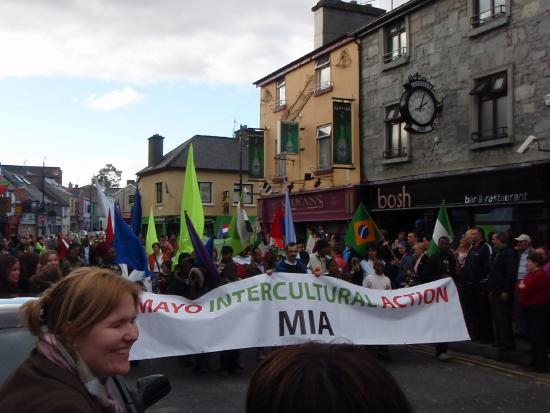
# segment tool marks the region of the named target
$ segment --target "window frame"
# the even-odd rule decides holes
[[[333,86],[332,80],[331,65],[331,58],[330,54],[326,54],[316,59],[315,64],[315,86],[314,93],[317,94],[325,92],[330,90]],[[328,80],[323,80],[323,73],[328,73]]]
[[[467,5],[471,29],[466,35],[471,38],[475,37],[499,27],[509,24],[512,6],[511,1],[513,0],[504,0],[504,5],[498,5],[500,13],[495,13],[495,0],[490,0],[492,6],[491,9],[491,16],[480,21],[479,0],[468,0]]]
[[[155,185],[156,200],[156,204],[162,204],[163,202],[163,191],[162,193],[163,187],[163,182],[156,182]]]
[[[332,168],[332,125],[333,124],[329,123],[318,126],[316,130],[316,150],[317,154],[316,161],[316,171],[322,171],[331,170]],[[328,143],[326,150],[328,151],[327,155],[328,160],[326,165],[321,164],[321,144],[327,139]],[[328,129],[328,133],[325,132],[324,137],[319,134]]]
[[[489,70],[477,73],[471,76],[470,83],[470,89],[469,100],[470,106],[469,110],[470,120],[469,124],[470,126],[469,135],[471,140],[470,147],[471,150],[483,149],[489,147],[512,144],[514,135],[513,124],[514,95],[513,82],[513,64],[495,67]],[[496,90],[493,97],[506,96],[505,108],[506,112],[506,124],[499,126],[505,128],[506,133],[496,134],[493,139],[479,139],[480,118],[480,109],[478,93],[472,94],[477,88],[480,82],[488,78],[497,78],[505,74],[505,79],[506,91],[504,95],[504,90]]]
[[[207,204],[212,205],[213,203],[213,182],[211,181],[198,181],[199,191],[201,195],[201,201],[203,204]],[[201,189],[201,185],[203,184],[205,184],[209,185],[209,200],[207,201],[203,200],[202,198],[203,193]]]
[[[503,97],[506,97],[505,108],[508,104],[507,71],[502,71],[474,79],[475,85],[470,94],[474,96],[476,109],[476,131],[471,134],[472,141],[480,142],[506,138],[508,135],[508,114],[506,110],[506,117],[503,122],[500,118],[499,103]],[[490,119],[486,119],[486,115],[484,115],[484,109],[489,101],[491,110]],[[495,87],[498,79],[502,79],[502,83],[499,87]],[[490,127],[485,127],[486,122],[491,124]]]
[[[390,63],[404,56],[408,56],[408,34],[406,21],[405,17],[392,24],[385,27],[385,45],[384,62],[385,64]],[[398,44],[398,48],[394,51],[392,46],[394,38],[397,38]],[[391,33],[395,30],[395,34]],[[401,36],[404,35],[404,40]],[[395,51],[397,53],[394,57]]]
[[[286,106],[286,81],[285,77],[284,77],[277,79],[275,82],[276,91],[276,95],[275,108],[281,108]]]
[[[406,124],[401,117],[399,103],[393,103],[385,106],[384,126],[385,132],[385,142],[383,154],[383,159],[390,161],[397,160],[401,161],[410,159],[408,151],[410,144],[410,133],[405,130],[405,126]],[[394,132],[396,124],[398,127],[398,147],[394,148],[393,141],[394,143]]]
[[[243,203],[245,205],[254,205],[254,184],[250,183],[243,183],[242,186],[244,192]],[[239,188],[240,184],[238,182],[233,184],[233,204],[236,205],[239,201],[240,197]],[[246,188],[250,188],[247,193]],[[246,198],[249,196],[251,198]],[[246,201],[250,200],[250,202]]]

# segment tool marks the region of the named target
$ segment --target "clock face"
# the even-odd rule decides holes
[[[415,87],[409,92],[407,101],[406,102],[407,109],[412,122],[420,126],[424,126],[432,123],[435,117],[436,107],[435,99],[431,91],[423,87]]]

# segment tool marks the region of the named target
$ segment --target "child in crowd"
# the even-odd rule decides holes
[[[383,261],[375,261],[374,265],[373,265],[375,273],[373,274],[368,274],[365,278],[363,282],[363,287],[374,289],[383,290],[391,290],[391,282],[389,278],[384,275],[384,269],[385,267]]]

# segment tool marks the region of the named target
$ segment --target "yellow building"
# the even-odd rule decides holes
[[[248,165],[248,157],[246,149],[240,150],[240,143],[239,139],[225,137],[196,135],[163,156],[163,136],[155,135],[149,138],[149,159],[148,166],[137,173],[139,190],[142,198],[143,224],[147,224],[150,209],[152,205],[158,234],[179,234],[180,211],[189,146],[193,145],[195,167],[205,214],[205,233],[216,235],[220,224],[229,223],[235,210],[240,193],[240,180],[242,176],[244,206],[251,219],[256,216],[257,183],[249,181],[245,166],[241,174],[240,165],[242,153],[242,165]]]
[[[344,36],[321,47],[255,82],[260,89],[260,125],[264,130],[264,154],[265,179],[272,189],[272,194],[265,194],[260,198],[258,216],[264,227],[268,227],[282,202],[285,182],[290,190],[290,200],[297,233],[305,234],[306,225],[323,225],[325,230],[333,232],[342,232],[353,214],[358,203],[358,191],[356,187],[361,181],[360,167],[359,82],[360,77],[359,46],[352,37]]]

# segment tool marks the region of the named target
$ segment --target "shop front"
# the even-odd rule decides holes
[[[328,233],[344,234],[347,228],[348,222],[352,217],[357,207],[359,200],[357,186],[346,186],[292,193],[289,196],[294,224],[297,236],[306,239],[306,228],[322,229]],[[267,233],[278,209],[284,207],[284,194],[276,194],[258,198],[258,218],[263,230]]]
[[[363,186],[368,208],[379,227],[388,230],[392,238],[401,230],[416,230],[431,235],[440,205],[444,201],[455,234],[462,234],[471,226],[481,227],[487,235],[496,231],[501,231],[516,235],[523,233],[530,234],[534,244],[548,243],[550,239],[550,163],[466,174],[457,174],[418,180],[409,180],[380,184],[371,184]]]

